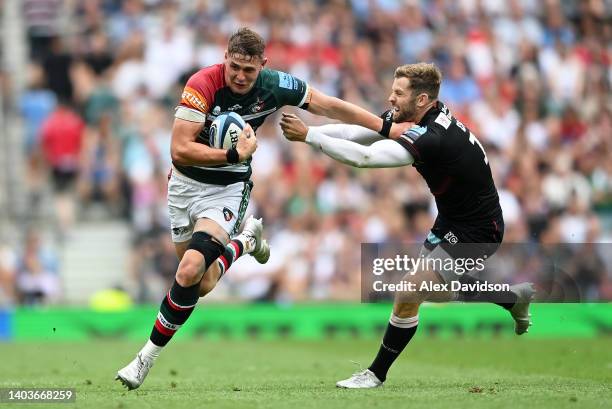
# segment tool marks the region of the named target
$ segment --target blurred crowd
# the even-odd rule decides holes
[[[221,62],[229,35],[242,25],[252,27],[267,40],[268,67],[289,72],[320,90],[379,113],[385,110],[395,67],[404,63],[434,61],[444,72],[440,98],[485,146],[499,192],[506,223],[505,241],[521,243],[585,243],[610,241],[612,202],[612,144],[611,56],[612,32],[610,3],[603,0],[566,1],[492,0],[313,0],[193,1],[137,0],[22,0],[29,46],[28,88],[17,98],[18,109],[25,125],[23,147],[27,160],[27,186],[33,215],[44,207],[42,191],[51,183],[60,240],[95,208],[104,218],[125,220],[134,231],[131,269],[125,283],[139,302],[158,301],[161,290],[147,286],[154,278],[170,284],[177,264],[169,234],[166,206],[166,176],[170,166],[169,143],[174,110],[186,79],[199,68]],[[263,218],[272,249],[271,262],[261,266],[246,257],[232,267],[212,296],[221,299],[296,301],[318,299],[359,299],[360,242],[423,242],[435,217],[435,205],[425,183],[413,168],[360,170],[341,165],[305,146],[284,141],[274,115],[257,132],[259,147],[253,159],[254,188],[249,212]],[[29,235],[23,248],[6,249],[0,269],[1,288],[21,302],[37,300],[28,284],[28,274],[61,275],[57,263],[47,260],[32,268],[30,247],[42,245]],[[585,280],[578,272],[572,279],[587,286],[590,299],[610,297],[612,274],[609,253],[598,248],[590,257],[601,261]],[[41,279],[42,300],[57,298],[57,288]],[[321,124],[329,121],[297,110],[309,125]]]

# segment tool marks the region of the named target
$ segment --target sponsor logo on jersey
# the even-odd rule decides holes
[[[204,112],[208,112],[208,106],[206,100],[199,92],[194,89],[190,87],[185,87],[181,97],[181,103],[189,107],[194,108],[200,111]]]
[[[254,103],[249,106],[248,110],[253,113],[255,113],[259,112],[263,109],[265,102],[258,97],[257,96],[257,100]]]
[[[188,226],[185,226],[181,227],[173,227],[172,230],[173,234],[177,236],[179,236],[187,232],[188,232],[189,228]]]
[[[450,231],[445,234],[444,239],[448,241],[451,245],[454,245],[458,243],[458,239],[455,234],[451,231]]]
[[[434,233],[430,232],[429,233],[427,237],[427,241],[428,241],[432,244],[439,244],[441,241],[441,239],[437,237]]]
[[[435,121],[435,123],[437,123],[446,129],[450,126],[451,122],[451,119],[446,115],[442,112],[441,111]]]
[[[421,136],[427,132],[427,127],[417,126],[416,125],[412,127],[401,136],[404,136],[409,142],[413,143],[417,141]]]
[[[230,210],[226,207],[223,208],[223,213],[225,220],[229,222],[233,217],[234,216],[231,210]]]
[[[242,108],[242,106],[240,104],[236,104],[232,106],[227,109],[229,111],[236,111]]]
[[[297,86],[295,78],[291,75],[280,71],[278,71],[279,79],[279,86],[280,88],[291,89],[297,89]]]
[[[212,112],[213,115],[217,116],[221,113],[221,109],[220,106],[215,106]]]

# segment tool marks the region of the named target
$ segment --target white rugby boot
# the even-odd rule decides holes
[[[130,390],[136,389],[142,385],[150,369],[153,365],[152,361],[146,359],[142,353],[138,353],[135,359],[126,366],[118,371],[115,380],[118,380]]]
[[[245,246],[244,251],[248,253],[255,258],[258,263],[265,264],[268,260],[270,256],[270,247],[265,239],[262,239],[263,229],[263,222],[262,218],[256,219],[251,215],[246,221],[243,230],[236,238],[240,240]]]
[[[510,290],[517,295],[517,300],[514,306],[509,310],[515,322],[515,333],[519,335],[528,332],[529,328],[532,324],[531,319],[531,315],[529,311],[530,304],[536,291],[532,283],[526,282],[511,286]]]
[[[382,386],[383,382],[379,380],[373,372],[368,369],[366,369],[352,375],[350,378],[336,382],[336,386],[339,388],[352,389],[361,389],[374,388]]]

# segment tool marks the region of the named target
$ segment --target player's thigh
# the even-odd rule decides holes
[[[213,186],[209,185],[205,194],[194,204],[190,210],[193,219],[199,224],[204,223],[200,220],[209,220],[215,222],[229,237],[233,237],[237,232],[243,219],[248,206],[252,187],[252,183],[249,181],[235,183],[225,186]],[[196,225],[196,230],[200,229]]]
[[[174,242],[175,250],[177,257],[179,261],[182,260],[182,259],[184,255],[187,250],[190,243],[190,239],[186,241],[178,242]]]
[[[436,269],[432,258],[441,256],[434,250],[433,252],[423,245],[419,257],[424,261],[418,268],[405,274],[401,281],[410,285],[408,290],[396,293],[394,301],[394,311],[396,311],[398,316],[402,317],[410,311],[417,311],[420,304],[425,301],[442,302],[452,301],[453,297],[453,293],[446,288],[446,281]]]
[[[235,235],[239,228],[249,203],[250,195],[253,186],[251,181],[238,182],[227,185],[218,185],[202,183],[189,178],[174,170],[170,177],[168,187],[168,201],[172,233],[174,242],[182,242],[188,240],[195,231],[205,231],[218,239],[223,236],[215,226],[199,220],[211,220],[221,227],[229,237]]]
[[[181,261],[191,239],[194,229],[194,221],[191,216],[190,211],[193,202],[197,201],[198,196],[200,193],[196,185],[192,184],[185,176],[179,177],[177,173],[173,171],[168,182],[168,187],[167,198],[172,240],[175,244],[177,256]]]
[[[421,249],[420,255],[426,260],[430,261],[428,264],[426,261],[426,272],[423,273],[424,280],[430,284],[429,288],[433,290],[428,292],[425,300],[432,302],[448,302],[454,300],[454,292],[450,290],[450,285],[447,279],[441,270],[444,262],[449,262],[451,258],[440,246],[430,247],[424,245]],[[452,278],[456,279],[455,275],[453,274]]]

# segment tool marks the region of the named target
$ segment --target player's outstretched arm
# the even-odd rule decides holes
[[[309,127],[321,133],[333,138],[346,140],[358,143],[364,145],[369,145],[377,141],[385,139],[385,137],[381,136],[379,133],[358,125],[344,124],[326,124],[328,125],[316,126]]]
[[[178,118],[175,119],[172,131],[171,144],[171,156],[174,163],[184,166],[206,166],[228,164],[228,151],[224,149],[217,149],[195,142],[204,124],[201,122],[193,122]],[[257,146],[256,139],[251,127],[247,125],[242,133],[250,136],[249,141],[244,142],[237,146],[239,161],[243,161],[249,158],[255,150]]]
[[[392,139],[397,139],[402,134],[406,127],[405,125],[395,123],[385,126],[383,119],[358,106],[335,97],[329,96],[315,89],[311,89],[311,96],[307,110],[314,114],[319,115],[338,120],[344,123],[349,124],[359,125],[374,131]]]
[[[314,127],[309,128],[296,116],[292,114],[284,114],[280,124],[286,138],[292,141],[301,141],[315,147],[334,159],[351,166],[363,168],[379,168],[404,166],[412,164],[414,160],[408,151],[395,141],[386,139],[377,141],[368,147],[346,139],[334,138],[322,133]]]

